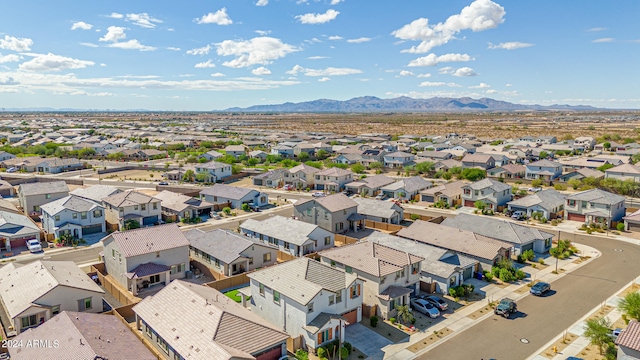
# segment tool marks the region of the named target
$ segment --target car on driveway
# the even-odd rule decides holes
[[[169,185],[169,183],[165,181],[161,181],[163,182],[159,182],[158,185],[165,186]]]
[[[515,301],[511,299],[507,298],[503,298],[500,302],[496,308],[495,308],[494,312],[496,315],[500,315],[506,318],[509,318],[512,313],[517,313],[517,306]]]
[[[17,171],[17,168],[13,167],[11,167],[7,169],[6,172],[11,173],[12,173]]]
[[[325,193],[321,192],[315,192],[311,195],[314,197],[322,197],[326,196]]]
[[[511,216],[512,219],[519,220],[523,220],[525,218],[526,214],[522,211],[515,211]]]
[[[411,307],[417,311],[426,315],[432,318],[437,318],[440,314],[439,310],[432,304],[426,300],[422,299],[415,298],[410,300]]]
[[[533,188],[528,188],[528,191],[536,193],[537,192],[543,191],[542,190],[542,188],[538,187],[531,187]]]
[[[378,194],[375,198],[377,200],[385,200],[387,198],[386,194],[382,193]]]
[[[433,305],[440,311],[445,312],[448,308],[448,303],[442,299],[436,296],[431,295],[424,298],[427,301]]]
[[[31,253],[35,253],[43,251],[41,245],[40,241],[36,239],[31,239],[26,241],[26,245],[28,249]]]
[[[221,219],[221,216],[219,215],[220,214],[214,211],[211,211],[210,214],[210,218],[217,220]]]
[[[549,283],[543,282],[538,282],[534,284],[530,290],[530,293],[537,296],[541,296],[542,295],[546,292],[551,290],[550,285]]]

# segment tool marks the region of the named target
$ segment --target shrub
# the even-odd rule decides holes
[[[619,223],[616,225],[616,229],[621,232],[625,230],[625,226],[624,223]]]
[[[554,185],[554,189],[560,191],[567,190],[567,186],[566,185],[557,183],[557,184]]]
[[[503,268],[499,270],[499,277],[501,281],[506,282],[510,282],[514,280],[514,276],[510,270],[505,268]]]
[[[544,265],[545,263],[544,259],[542,258],[541,257],[538,261],[539,264]]]
[[[420,215],[418,214],[411,214],[410,216],[411,220],[415,220],[413,221],[420,219]]]
[[[340,350],[340,354],[342,359],[346,359],[348,356],[350,352],[346,347],[342,347]]]
[[[487,272],[484,274],[486,282],[491,282],[493,279],[493,274],[489,272]]]
[[[377,327],[378,319],[378,317],[376,316],[372,316],[370,319],[370,325],[373,327]]]
[[[337,346],[337,341],[333,341],[325,345],[326,350],[328,355],[330,356],[334,354]]]
[[[241,205],[241,207],[243,211],[249,211],[250,209],[249,204],[245,203]]]
[[[396,320],[396,318],[392,318],[394,317],[390,318],[389,320],[391,324],[395,324]]]
[[[231,212],[231,208],[229,207],[224,207],[222,210],[225,214],[229,215]]]
[[[319,347],[316,351],[318,358],[323,359],[327,359],[327,350],[323,347]]]
[[[526,260],[528,261],[532,261],[535,257],[535,254],[533,250],[529,249],[530,250],[527,250],[522,253],[522,257]]]
[[[308,360],[308,352],[302,349],[298,349],[295,354],[295,358],[298,360]]]
[[[347,349],[349,353],[351,353],[353,349],[352,345],[348,342],[345,341],[343,344],[343,347]]]
[[[539,179],[535,179],[534,181],[533,179],[531,183],[532,187],[538,187],[542,186],[543,182],[543,180]]]
[[[517,269],[515,273],[515,277],[517,280],[521,280],[525,278],[526,276],[525,272],[520,269]]]

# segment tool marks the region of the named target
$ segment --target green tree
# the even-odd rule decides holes
[[[126,220],[124,223],[124,229],[127,230],[137,229],[140,228],[140,224],[137,220],[133,219],[129,219],[131,220]]]
[[[217,159],[219,160],[216,161],[228,164],[233,164],[237,162],[237,160],[234,156],[230,155],[227,154]]]
[[[235,175],[243,171],[243,166],[238,164],[234,164],[233,166],[232,164],[232,174]]]
[[[316,152],[316,157],[321,160],[326,158],[328,156],[328,152],[326,150],[322,149],[321,149]]]
[[[587,321],[584,327],[585,331],[584,331],[583,335],[590,340],[591,344],[598,346],[601,355],[603,354],[606,346],[613,341],[609,336],[611,332],[611,322],[605,317],[601,318],[588,320]]]
[[[628,294],[618,302],[618,308],[629,317],[634,319],[640,322],[640,293],[636,292]]]
[[[434,163],[429,161],[427,161],[416,164],[414,168],[417,173],[421,174],[425,174],[429,173],[434,170]]]
[[[206,181],[208,177],[207,173],[203,172],[199,172],[201,173],[196,173],[195,177],[196,181],[202,182]]]
[[[83,158],[88,158],[93,156],[97,153],[96,152],[93,148],[87,147],[88,148],[84,148],[79,151],[79,155]],[[57,148],[56,151],[57,153]]]
[[[352,171],[357,174],[361,174],[364,173],[365,169],[365,166],[359,163],[356,163],[352,165],[351,168]]]
[[[397,305],[395,308],[397,312],[397,316],[401,321],[402,322],[406,324],[410,322],[412,315],[408,305]]]
[[[546,159],[549,155],[550,154],[546,151],[541,151],[539,154],[539,158],[542,159]]]
[[[442,178],[445,180],[451,180],[453,176],[452,173],[448,172],[445,172],[442,174]]]
[[[107,159],[114,161],[112,160],[118,161],[123,159],[125,155],[121,152],[115,152],[117,153],[112,153],[107,155]]]
[[[532,187],[538,187],[542,186],[543,182],[543,180],[541,179],[533,179],[531,183]]]
[[[481,200],[478,200],[474,202],[474,207],[479,210],[482,211],[484,211],[485,210],[487,205],[486,202],[485,202]]]
[[[276,163],[282,161],[282,158],[278,155],[272,154],[270,154],[266,156],[266,161],[270,163]]]
[[[252,166],[252,167],[258,164],[259,162],[260,161],[256,158],[251,158],[249,159],[248,159],[246,163],[247,163],[248,166]]]
[[[568,185],[572,187],[575,191],[576,190],[581,186],[582,182],[578,179],[571,179],[568,181]]]
[[[194,155],[190,155],[186,158],[185,162],[188,163],[196,163],[198,162],[198,158]]]
[[[303,162],[309,160],[310,157],[308,153],[304,152],[300,152],[297,157],[299,161]]]
[[[486,176],[486,171],[481,169],[475,168],[466,168],[462,170],[460,174],[462,178],[471,181],[477,181],[485,178]]]
[[[558,270],[557,268],[558,264],[558,260],[566,258],[568,256],[567,252],[571,249],[571,244],[570,240],[565,240],[559,239],[557,245],[549,250],[550,255],[555,258],[556,258],[556,273]]]
[[[194,171],[190,169],[186,171],[185,172],[182,178],[183,181],[187,181],[189,182],[194,181],[196,175]]]
[[[611,147],[611,143],[609,142],[605,142],[603,143],[603,147],[605,150],[609,150]]]
[[[373,170],[381,170],[385,167],[384,166],[381,162],[373,162],[369,164],[369,168]]]
[[[606,170],[611,168],[615,166],[614,165],[609,163],[606,163],[601,166],[597,167],[596,170],[598,170],[602,172],[605,172]]]

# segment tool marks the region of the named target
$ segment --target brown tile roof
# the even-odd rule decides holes
[[[405,266],[422,261],[424,258],[382,245],[370,242],[359,242],[351,245],[335,248],[320,252],[320,255],[334,261],[339,262],[354,269],[379,277],[391,274],[401,270]]]
[[[117,243],[125,257],[131,257],[154,252],[171,249],[183,246],[189,246],[189,242],[182,232],[176,224],[166,224],[162,225],[148,227],[125,231],[117,231],[102,239],[103,242],[111,237]]]
[[[640,351],[640,322],[635,320],[631,320],[628,325],[628,326],[618,337],[615,342],[619,346],[623,346],[632,349],[636,351]]]

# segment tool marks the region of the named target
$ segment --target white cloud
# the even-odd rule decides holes
[[[181,51],[181,48],[177,47],[168,47],[165,49],[172,51]]]
[[[208,54],[211,49],[212,48],[210,44],[200,48],[196,48],[186,51],[186,54],[193,55],[204,55]]]
[[[145,45],[142,45],[139,41],[135,39],[132,39],[125,42],[120,42],[112,43],[106,46],[113,48],[116,48],[132,50],[149,51],[153,51],[157,49],[156,47],[149,46]]]
[[[307,57],[306,59],[311,60],[317,60],[330,58],[326,56],[309,56],[311,57]]]
[[[361,38],[349,39],[346,41],[349,43],[361,43],[370,41],[373,39],[366,37],[359,37]]]
[[[104,63],[101,63],[100,65],[101,67],[105,67],[108,66]]]
[[[470,77],[479,75],[472,69],[473,68],[468,67],[463,67],[458,69],[451,75],[458,77]]]
[[[335,5],[340,4],[338,3],[345,1],[343,0],[331,0],[330,5]]]
[[[457,54],[453,53],[437,56],[432,53],[426,56],[422,57],[416,59],[411,61],[408,65],[409,67],[426,66],[435,66],[440,63],[447,62],[465,62],[475,60],[467,54]]]
[[[212,77],[224,77],[225,75],[225,74],[219,72],[211,74]]]
[[[213,62],[212,64],[212,60],[207,60],[206,62],[202,62],[195,64],[194,68],[213,68],[216,66]]]
[[[21,57],[18,55],[14,54],[4,55],[4,56],[0,54],[0,64],[5,63],[12,62],[16,62],[21,60]]]
[[[126,14],[126,21],[133,23],[135,25],[145,28],[155,28],[158,23],[162,23],[162,21],[156,18],[151,17],[148,13],[142,13],[136,14],[130,13],[132,14]]]
[[[509,83],[505,84],[505,87],[512,87],[513,85]]]
[[[103,37],[99,38],[99,41],[104,42],[116,42],[119,40],[126,38],[125,29],[124,27],[112,26],[107,27],[107,32]]]
[[[123,14],[113,12],[107,17],[118,19],[122,19],[124,16]]]
[[[498,91],[494,89],[490,89],[485,92],[488,94],[494,94],[498,93]]]
[[[94,61],[88,61],[75,59],[49,53],[47,54],[36,54],[34,58],[19,65],[19,69],[25,71],[37,72],[40,71],[57,71],[69,69],[79,69],[94,65]]]
[[[341,40],[344,38],[340,36],[329,36],[328,39],[331,40]]]
[[[412,53],[424,53],[428,52],[435,47],[448,43],[458,33],[464,30],[471,30],[475,32],[482,31],[494,28],[504,22],[504,17],[506,13],[502,6],[489,0],[475,0],[474,2],[462,9],[460,13],[449,17],[444,23],[438,23],[430,26],[428,18],[419,18],[391,33],[394,37],[404,40],[422,41],[419,45],[402,51]]]
[[[601,38],[591,41],[594,43],[606,43],[613,42],[616,40],[613,38]]]
[[[22,52],[30,50],[33,44],[33,40],[29,38],[18,38],[6,35],[5,34],[4,38],[0,38],[0,49],[4,49],[11,50],[18,52]]]
[[[516,42],[503,42],[505,43],[495,44],[489,43],[489,49],[499,49],[512,50],[534,46],[535,45],[530,43]]]
[[[328,77],[323,77],[319,79],[318,78],[318,82],[326,82],[332,80]]]
[[[98,45],[93,43],[85,42],[81,42],[80,45],[88,47],[96,48],[100,46]]]
[[[209,13],[205,15],[198,19],[195,19],[196,23],[201,24],[210,24],[225,25],[229,25],[233,23],[226,12],[226,8],[224,7],[214,13]]]
[[[268,5],[268,0],[259,0],[256,2],[256,6],[264,6]]]
[[[447,84],[444,82],[432,82],[426,81],[421,83],[417,86],[424,87],[435,87],[444,86]]]
[[[324,14],[320,13],[309,13],[301,15],[295,16],[298,21],[303,24],[321,24],[326,23],[336,18],[340,12],[332,9],[328,9]]]
[[[414,73],[410,71],[405,70],[401,70],[399,73],[400,76],[414,76]]]
[[[268,69],[264,67],[259,67],[257,68],[252,70],[252,74],[257,75],[255,76],[270,75],[271,73],[272,72]]]
[[[597,32],[604,31],[608,30],[608,28],[602,27],[596,27],[586,30],[589,32]]]
[[[299,65],[295,65],[292,69],[286,72],[287,74],[296,75],[299,73],[302,73],[307,76],[317,77],[320,76],[326,77],[327,76],[340,76],[344,75],[359,74],[363,72],[359,69],[347,68],[340,68],[330,67],[323,69],[311,69],[305,68]]]
[[[92,29],[93,25],[80,21],[81,22],[76,22],[72,24],[71,30],[81,29],[82,30],[88,30]]]
[[[417,77],[420,78],[430,78],[432,75],[429,73],[425,73],[423,74],[418,74]]]
[[[286,56],[289,53],[300,50],[294,46],[284,43],[279,39],[270,37],[258,37],[243,41],[226,40],[220,43],[216,44],[217,50],[217,54],[223,56],[236,56],[233,60],[224,62],[223,65],[234,68],[238,68],[247,67],[258,64],[264,65],[269,64],[273,61]]]
[[[255,34],[256,33],[259,35],[264,36],[269,34],[272,32],[269,30],[255,30]]]
[[[441,74],[454,74],[452,73],[456,70],[452,67],[448,66],[447,67],[443,67],[438,70],[438,73]]]
[[[483,89],[490,88],[491,86],[485,83],[480,83],[480,84],[473,86],[469,86],[469,88],[474,89]]]

